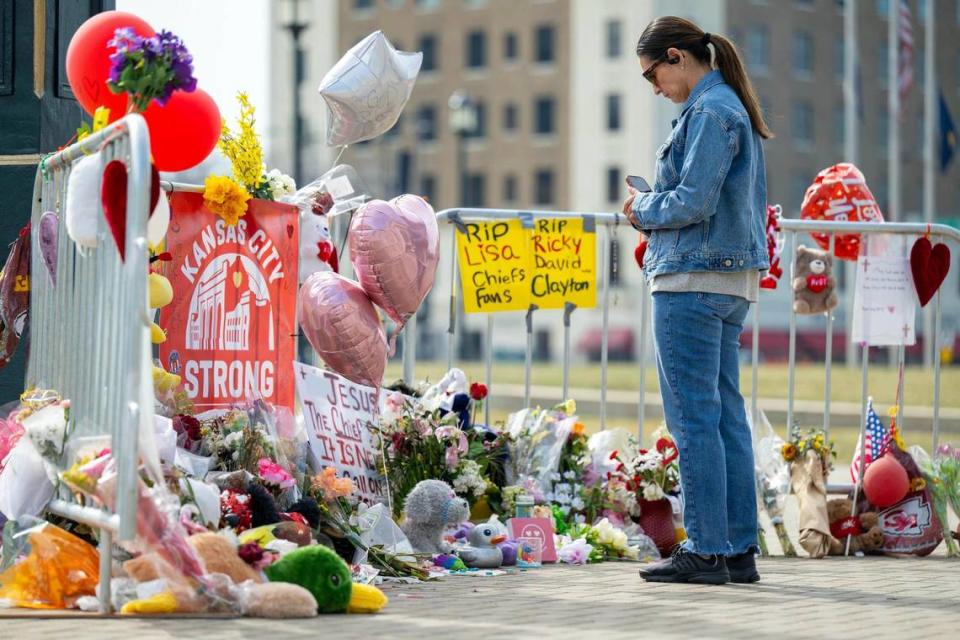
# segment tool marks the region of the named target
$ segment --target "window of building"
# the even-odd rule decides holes
[[[534,181],[535,186],[534,195],[534,200],[537,205],[550,205],[554,204],[554,173],[552,169],[547,168],[539,169],[535,172]]]
[[[503,115],[503,127],[505,131],[512,132],[516,130],[518,126],[518,108],[516,104],[512,103],[504,104]]]
[[[469,33],[466,40],[466,50],[465,54],[466,60],[466,67],[475,69],[486,67],[486,32],[477,30]]]
[[[621,96],[618,94],[609,94],[606,98],[606,127],[608,131],[619,131],[621,128]]]
[[[918,19],[922,24],[926,20],[927,6],[926,0],[918,0]]]
[[[889,49],[885,40],[879,43],[877,61],[878,79],[882,87],[886,87],[887,85],[889,71],[888,56]]]
[[[607,202],[611,203],[620,201],[623,190],[621,181],[623,176],[622,169],[618,166],[609,166],[606,172],[606,198]]]
[[[801,9],[808,10],[814,9],[813,8],[814,3],[813,0],[794,0],[794,5]]]
[[[833,131],[834,145],[835,148],[843,148],[845,143],[845,129],[846,125],[845,118],[846,117],[844,108],[842,104],[839,104],[834,111]]]
[[[807,189],[813,181],[814,175],[805,170],[800,170],[793,175],[791,189],[791,201],[797,203],[798,207],[802,202]]]
[[[803,144],[811,144],[814,140],[814,133],[813,110],[811,103],[804,101],[799,101],[793,104],[792,113],[793,135],[795,142]]]
[[[813,39],[810,33],[806,31],[794,31],[793,36],[792,49],[793,69],[796,73],[803,74],[812,74],[814,66],[814,48]]]
[[[515,61],[518,56],[518,41],[516,33],[512,32],[508,32],[504,34],[503,47],[503,56],[506,61]]]
[[[397,9],[402,7],[404,3],[405,0],[387,0],[387,3],[390,8]]]
[[[415,5],[419,8],[423,9],[432,10],[438,8],[441,0],[415,0]]]
[[[760,25],[750,26],[747,32],[746,49],[746,53],[747,61],[751,71],[764,71],[769,68],[770,42],[769,30],[764,26]]]
[[[551,134],[555,132],[555,120],[556,102],[553,97],[544,96],[536,98],[534,106],[535,122],[534,130],[536,134]]]
[[[427,72],[436,70],[438,68],[437,49],[437,37],[433,34],[425,34],[420,37],[418,50],[422,52],[423,56],[421,70]]]
[[[885,18],[889,16],[890,8],[890,4],[889,0],[875,0],[875,5],[877,14]]]
[[[505,203],[514,203],[517,199],[517,177],[512,174],[504,176],[503,183],[503,199]]]
[[[469,207],[484,207],[486,203],[486,176],[482,173],[472,173],[467,175],[465,201],[464,206]]]
[[[535,61],[538,63],[552,63],[555,59],[555,27],[548,25],[541,25],[536,27],[535,32]]]
[[[374,0],[354,0],[353,6],[355,10],[368,10],[374,8]]]
[[[474,130],[468,134],[468,137],[475,138],[484,138],[487,134],[487,111],[485,101],[477,99],[474,102],[474,111],[476,120]]]
[[[424,141],[432,141],[437,139],[437,119],[435,106],[429,105],[422,105],[417,112],[417,131],[419,140]]]
[[[845,73],[845,62],[846,48],[844,39],[842,36],[834,41],[834,74],[840,77],[843,77]]]
[[[399,116],[397,121],[384,135],[385,137],[390,138],[394,138],[399,137],[402,131],[403,119],[403,115]]]
[[[437,181],[434,175],[425,173],[420,176],[420,195],[429,202],[435,203],[437,194],[436,191]]]
[[[620,57],[622,53],[622,23],[620,20],[613,19],[606,21],[606,57],[610,59],[615,59]]]

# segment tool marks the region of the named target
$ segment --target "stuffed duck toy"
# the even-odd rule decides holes
[[[488,569],[499,568],[503,563],[503,553],[497,545],[505,541],[507,537],[499,528],[488,522],[478,525],[471,530],[467,537],[470,546],[459,549],[458,553],[460,557],[467,566],[473,568]]]

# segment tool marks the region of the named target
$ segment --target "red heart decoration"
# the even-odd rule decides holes
[[[122,261],[125,259],[126,198],[127,186],[127,175],[126,166],[118,160],[113,160],[107,164],[104,170],[101,186],[101,199],[106,220],[116,245]]]
[[[639,267],[642,269],[644,260],[645,252],[647,248],[647,240],[641,239],[637,246],[635,247],[634,254],[635,259]]]
[[[101,199],[106,220],[113,236],[122,260],[125,260],[125,241],[127,185],[127,166],[118,160],[112,160],[104,169],[101,186]],[[159,174],[156,168],[151,164],[151,175],[149,211],[151,216],[158,201],[160,193]]]
[[[949,247],[942,242],[933,247],[928,237],[920,237],[911,249],[910,262],[913,279],[921,307],[926,306],[945,279],[949,271],[951,257]]]

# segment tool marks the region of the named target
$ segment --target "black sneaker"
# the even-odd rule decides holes
[[[681,583],[710,584],[718,585],[730,582],[731,577],[727,569],[724,557],[716,555],[710,556],[706,559],[681,547],[673,553],[669,560],[669,569],[662,563],[656,569],[656,573],[641,574],[644,580],[650,582]]]
[[[754,553],[749,552],[745,553],[726,557],[726,563],[730,576],[731,582],[738,583],[752,583],[760,581],[760,575],[757,570]]]
[[[641,577],[670,575],[675,573],[676,569],[673,563],[673,558],[678,555],[682,548],[678,543],[672,548],[670,556],[643,566],[639,571]]]

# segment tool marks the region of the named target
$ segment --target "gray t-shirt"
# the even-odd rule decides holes
[[[757,302],[759,295],[759,283],[762,272],[757,270],[730,272],[693,272],[660,274],[654,277],[651,287],[652,292],[662,291],[671,292],[699,292],[731,295],[743,298],[752,303]]]

